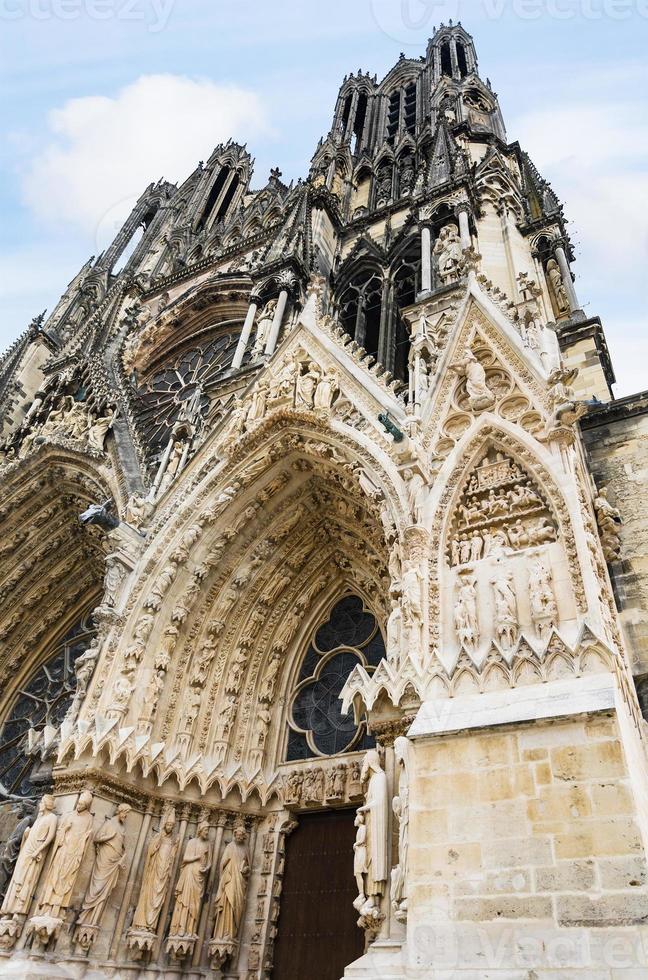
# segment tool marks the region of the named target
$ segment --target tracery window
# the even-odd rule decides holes
[[[375,618],[364,606],[362,599],[354,595],[347,595],[334,606],[328,619],[315,630],[303,660],[296,687],[289,710],[287,760],[292,761],[318,756],[325,756],[372,747],[375,743],[373,737],[368,734],[364,720],[357,726],[352,713],[342,714],[339,695],[351,671],[360,663],[371,674],[385,654],[383,637]]]
[[[86,614],[51,651],[47,659],[26,681],[17,691],[12,705],[0,731],[0,797],[9,795],[27,797],[39,796],[43,789],[32,782],[32,773],[38,762],[25,751],[29,729],[41,732],[46,725],[56,727],[60,725],[72,701],[76,686],[75,661],[88,647],[96,631],[90,620],[90,614]]]
[[[174,424],[191,403],[198,416],[204,417],[210,402],[210,395],[230,366],[237,346],[240,332],[238,327],[236,330],[221,333],[210,341],[183,352],[146,380],[139,390],[139,401],[138,420],[143,429],[147,449],[153,454],[165,445]]]

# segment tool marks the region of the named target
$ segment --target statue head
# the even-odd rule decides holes
[[[169,834],[172,832],[175,826],[176,818],[175,809],[172,807],[168,807],[165,811],[163,815],[161,824],[164,830]]]
[[[203,820],[198,824],[197,831],[197,836],[203,840],[207,840],[209,835],[209,831],[210,827],[208,821]]]
[[[354,823],[355,826],[360,826],[364,825],[365,821],[365,817],[363,811],[357,811]]]
[[[247,829],[243,823],[238,823],[235,827],[233,833],[234,840],[241,845],[247,841]]]
[[[85,791],[80,794],[76,804],[76,808],[77,812],[83,812],[89,809],[91,805],[93,800],[93,794],[89,791]]]
[[[49,812],[53,811],[55,804],[55,800],[53,796],[49,794],[45,794],[42,798],[39,807],[39,812]]]
[[[117,807],[116,814],[118,820],[122,823],[125,821],[126,817],[131,810],[130,805],[126,804],[121,804]]]

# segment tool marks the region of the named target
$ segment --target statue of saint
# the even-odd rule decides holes
[[[210,867],[210,845],[208,840],[209,826],[205,821],[198,825],[196,837],[189,840],[182,857],[180,874],[175,888],[175,902],[168,936],[196,937],[196,924],[197,924],[201,908],[205,879]]]
[[[164,815],[159,832],[150,842],[146,857],[140,893],[132,924],[132,929],[155,932],[170,880],[178,844],[177,839],[174,835],[175,821],[175,809],[169,808]]]
[[[379,907],[381,897],[384,892],[388,874],[387,842],[388,808],[387,781],[377,749],[369,749],[362,765],[361,780],[365,786],[365,803],[358,809],[358,813],[363,814],[366,825],[366,871],[364,875],[364,894],[358,896],[354,904],[362,916]]]
[[[95,833],[93,839],[95,858],[88,887],[78,919],[78,924],[84,926],[94,926],[98,925],[109,898],[116,883],[123,864],[125,849],[125,837],[124,824],[131,807],[126,804],[120,804],[114,816],[106,821]]]
[[[73,811],[64,815],[59,822],[51,858],[41,898],[38,907],[38,915],[46,915],[58,918],[61,912],[69,907],[76,879],[92,829],[93,819],[90,809],[93,799],[92,793],[85,791],[80,794]]]
[[[56,833],[57,817],[54,811],[55,799],[50,795],[44,795],[40,803],[38,817],[32,826],[24,829],[20,849],[11,880],[0,911],[3,915],[20,914],[27,915],[37,885],[47,851]]]
[[[247,883],[250,872],[249,856],[247,846],[247,832],[243,824],[235,827],[233,839],[224,848],[220,864],[220,876],[215,904],[216,915],[212,940],[219,942],[233,941],[237,938],[244,909]]]

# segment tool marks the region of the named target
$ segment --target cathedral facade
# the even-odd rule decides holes
[[[252,159],[240,144],[223,144],[181,184],[151,183],[109,249],[84,265],[50,315],[37,317],[0,362],[0,828],[5,842],[0,869],[0,973],[13,977],[163,978],[466,980],[635,980],[648,975],[648,776],[642,700],[648,702],[648,523],[645,518],[647,394],[614,400],[614,376],[601,322],[580,307],[572,270],[573,252],[560,201],[519,144],[508,140],[496,93],[480,76],[473,40],[460,25],[441,26],[420,58],[401,58],[382,81],[360,72],[343,79],[329,134],[318,143],[307,178],[287,185],[275,169],[263,188],[252,190]]]

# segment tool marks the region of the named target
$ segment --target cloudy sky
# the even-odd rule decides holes
[[[563,200],[577,252],[577,291],[587,314],[602,316],[618,374],[617,395],[648,388],[648,73],[645,51],[648,37],[648,0],[292,0],[14,0],[0,0],[0,349],[4,349],[44,307],[51,307],[82,263],[105,246],[146,184],[161,177],[180,180],[220,141],[230,136],[247,143],[256,160],[254,186],[264,183],[271,167],[278,164],[286,180],[304,175],[318,138],[328,130],[337,90],[344,74],[361,68],[382,76],[403,52],[419,57],[435,24],[459,18],[476,39],[481,73],[498,91],[510,139],[519,139]]]

